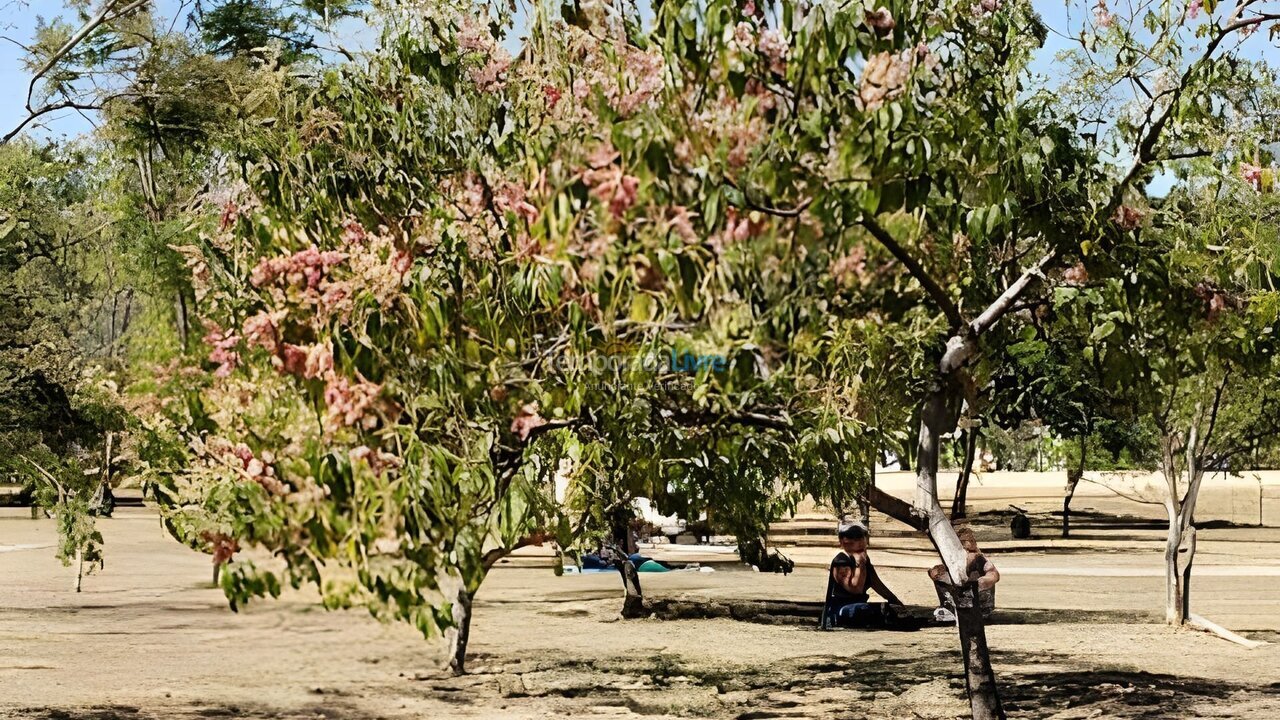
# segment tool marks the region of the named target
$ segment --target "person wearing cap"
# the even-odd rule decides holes
[[[867,553],[869,534],[866,528],[857,522],[840,527],[838,534],[841,551],[834,558],[829,569],[827,590],[822,621],[824,630],[839,627],[866,627],[884,625],[894,616],[893,608],[902,606],[901,602],[879,577]],[[868,590],[873,590],[888,602],[889,607],[869,603]]]

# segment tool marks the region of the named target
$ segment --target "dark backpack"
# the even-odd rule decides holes
[[[1010,523],[1011,534],[1014,539],[1028,539],[1031,535],[1031,524],[1029,519],[1021,509],[1015,508],[1016,512]]]

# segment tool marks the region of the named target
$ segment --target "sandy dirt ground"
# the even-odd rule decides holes
[[[914,632],[818,631],[807,621],[764,623],[731,618],[619,621],[620,583],[615,575],[554,576],[548,569],[500,567],[488,578],[477,599],[469,675],[455,679],[438,671],[439,649],[407,627],[382,625],[362,612],[325,612],[309,592],[295,592],[233,612],[210,582],[210,559],[168,540],[151,511],[126,507],[101,525],[107,542],[106,570],[86,577],[82,594],[70,592],[73,571],[53,559],[53,523],[0,515],[0,718],[94,719],[207,718],[957,718],[967,714],[955,629],[940,627]],[[1163,626],[1159,534],[1094,533],[1070,542],[990,542],[989,552],[1006,574],[999,587],[1000,612],[988,630],[994,661],[1011,718],[1280,718],[1280,530],[1227,528],[1202,531],[1193,604],[1198,613],[1270,645],[1250,650],[1207,634]],[[757,600],[821,600],[828,549],[795,548],[802,565],[788,577],[729,570],[644,576],[648,596],[708,601]],[[920,569],[934,562],[921,540],[884,538],[871,551],[886,580],[908,604],[931,608],[934,595]]]

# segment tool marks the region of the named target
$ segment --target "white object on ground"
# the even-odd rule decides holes
[[[1221,626],[1193,613],[1188,618],[1189,622],[1192,626],[1210,633],[1215,634],[1225,639],[1236,643],[1251,649],[1259,647],[1267,644],[1266,642],[1251,640],[1226,629]]]

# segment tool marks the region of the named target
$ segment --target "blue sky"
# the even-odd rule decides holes
[[[0,105],[0,132],[4,132],[18,123],[25,114],[23,106],[29,74],[22,64],[23,50],[10,40],[0,40],[0,97],[9,98]],[[38,15],[48,19],[66,14],[63,0],[0,0],[0,35],[22,43],[28,42],[34,33]],[[1034,5],[1052,29],[1075,36],[1089,19],[1092,0],[1078,0],[1067,5],[1063,0],[1034,0]],[[44,123],[49,127],[33,129],[32,134],[42,137],[58,137],[78,134],[91,129],[90,121],[73,112],[64,112]],[[1036,64],[1037,70],[1056,80],[1060,75],[1053,59],[1058,52],[1070,46],[1072,42],[1056,33],[1051,33]],[[1246,42],[1245,49],[1248,56],[1267,59],[1274,64],[1280,64],[1280,51],[1269,42],[1265,27]],[[335,34],[345,45],[358,47],[367,43],[373,34],[359,22],[352,21],[338,27]],[[158,13],[169,19],[178,18],[178,23],[185,23],[193,0],[155,0]],[[1114,6],[1122,0],[1111,0]]]

